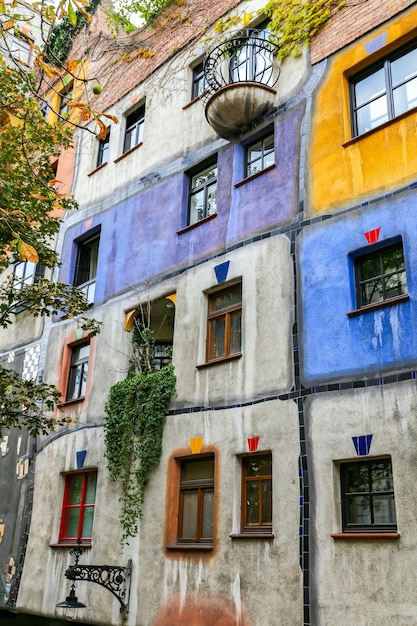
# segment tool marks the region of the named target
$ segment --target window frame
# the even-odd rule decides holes
[[[406,263],[402,239],[395,240],[391,240],[382,245],[373,246],[371,250],[366,250],[362,253],[355,256],[354,261],[355,290],[356,310],[363,310],[370,307],[379,307],[386,306],[399,298],[408,297],[407,274]],[[392,296],[385,297],[386,293],[386,282],[387,278],[403,274],[405,278],[405,292]],[[401,269],[389,272],[384,272],[383,261],[384,255],[396,250],[401,251],[403,264]],[[375,302],[366,301],[363,290],[365,284],[378,281],[378,278],[382,285],[382,298]],[[363,264],[368,260],[379,258],[381,272],[372,277],[363,278],[362,273]]]
[[[89,304],[93,306],[95,294],[95,289],[97,278],[99,263],[99,257],[101,230],[99,229],[85,237],[74,242],[76,245],[76,256],[72,284],[80,290],[84,292]],[[82,280],[81,277],[82,273],[87,271],[83,264],[82,255],[85,254],[87,249],[90,249],[88,272],[89,276],[88,280]],[[92,247],[97,241],[97,250],[92,263]],[[93,276],[91,274],[93,269]]]
[[[263,534],[272,535],[273,530],[273,483],[272,460],[272,453],[269,451],[264,451],[254,454],[244,455],[241,460],[241,473],[242,477],[241,498],[241,533],[250,535],[257,534]],[[249,525],[247,521],[249,506],[248,494],[247,487],[250,482],[257,482],[262,486],[264,481],[270,481],[271,515],[271,523],[263,523],[263,513],[262,508],[263,495],[262,488],[259,491],[260,499],[258,521],[259,523],[255,525],[253,524]],[[251,460],[258,458],[259,459],[268,457],[271,467],[271,474],[262,474],[255,476],[248,476],[248,470],[247,466]]]
[[[61,517],[58,543],[63,544],[76,543],[80,538],[84,543],[91,543],[95,509],[97,498],[97,479],[98,473],[97,469],[88,469],[90,470],[71,472],[64,475],[65,481],[61,513]],[[83,476],[80,504],[68,502],[70,491],[70,481],[79,476]],[[77,537],[71,537],[64,534],[67,523],[69,511],[79,508],[79,514],[77,528]],[[85,510],[88,508],[93,508],[93,515],[91,523],[91,536],[82,536],[82,530],[84,522]],[[89,476],[96,476],[94,488],[94,503],[85,503],[86,498]]]
[[[90,340],[78,342],[69,346],[71,352],[70,356],[67,380],[66,386],[65,399],[66,403],[82,401],[85,397],[88,378],[89,362],[91,354],[91,344]],[[89,347],[87,356],[82,357],[80,354],[81,349],[87,346]],[[77,373],[80,372],[79,381],[77,384]],[[71,389],[74,389],[74,393],[71,393]]]
[[[395,492],[391,457],[367,458],[362,458],[340,463],[341,514],[342,518],[342,527],[343,533],[397,533],[397,523],[395,499]],[[361,464],[370,468],[374,465],[384,463],[389,466],[391,477],[392,489],[374,492],[371,488],[372,486],[371,477],[368,486],[368,491],[352,491],[349,487],[348,478],[347,474],[350,467],[357,466]],[[349,521],[348,516],[348,500],[362,495],[369,497],[369,507],[371,522],[366,524],[364,523],[355,524]],[[392,495],[393,507],[394,508],[395,522],[383,524],[383,523],[374,524],[375,516],[375,508],[374,503],[376,496],[386,495],[387,496]],[[368,478],[371,476],[368,471]]]
[[[414,40],[392,52],[363,70],[353,75],[349,79],[349,95],[351,119],[351,126],[352,138],[359,137],[365,133],[370,132],[399,117],[416,109],[416,105],[398,113],[395,112],[395,107],[393,94],[396,89],[416,79],[417,77],[417,66],[414,75],[394,86],[392,82],[392,76],[391,69],[392,63],[401,58],[410,52],[417,49],[417,41]],[[385,93],[386,99],[386,109],[387,119],[366,130],[359,132],[358,115],[358,111],[376,101]],[[355,90],[358,83],[374,75],[382,69],[383,70],[385,91],[377,95],[358,105],[356,103],[357,99]]]
[[[195,167],[187,173],[188,181],[188,198],[187,221],[187,227],[192,226],[201,222],[206,219],[213,217],[217,214],[217,201],[218,179],[218,169],[217,154]],[[201,217],[191,222],[192,204],[192,199],[202,192],[203,192],[203,213]],[[211,169],[215,169],[215,175],[199,184],[193,186],[193,179],[204,174],[205,172]],[[209,198],[209,189],[215,185],[215,210],[208,212]]]
[[[204,93],[204,62],[203,60],[198,63],[192,68],[192,78],[191,97],[191,101],[199,99]]]
[[[242,280],[221,286],[223,287],[207,294],[208,301],[207,304],[207,328],[206,351],[206,363],[211,363],[241,356],[242,352],[242,313],[243,309],[242,302]],[[213,327],[215,322],[220,320],[223,317],[225,321],[224,326],[224,354],[220,356],[213,356],[211,346],[213,331]],[[240,286],[240,301],[216,310],[212,311],[212,303],[213,299],[221,294],[237,286]],[[231,318],[240,312],[240,333],[239,350],[231,351]]]
[[[126,116],[126,121],[123,142],[123,154],[126,154],[138,146],[142,144],[143,140],[145,117],[145,101],[143,103],[132,111]],[[133,136],[133,140],[130,138]]]
[[[216,461],[214,452],[191,457],[190,456],[178,458],[177,460],[179,467],[179,487],[178,510],[177,545],[185,548],[190,546],[213,547],[215,536],[216,489],[215,491]],[[183,537],[183,531],[184,509],[185,505],[184,500],[184,493],[197,490],[197,507],[195,523],[196,527],[196,537]],[[203,479],[187,480],[183,480],[183,468],[186,463],[201,463],[212,459],[213,467],[213,472],[212,477]],[[203,518],[204,492],[209,492],[211,491],[213,495],[212,508],[212,516],[213,530],[212,537],[202,537],[203,531]]]

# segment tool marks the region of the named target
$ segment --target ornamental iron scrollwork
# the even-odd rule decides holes
[[[120,604],[120,612],[123,616],[127,615],[129,606],[130,584],[130,580],[132,565],[132,561],[129,559],[127,567],[120,566],[98,565],[80,565],[79,562],[80,557],[84,552],[79,539],[77,547],[73,548],[70,552],[75,561],[74,565],[70,565],[65,572],[65,577],[72,581],[78,581],[93,582],[102,586],[113,594],[118,600]]]

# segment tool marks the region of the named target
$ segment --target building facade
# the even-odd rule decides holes
[[[65,576],[80,535],[84,549],[79,565],[108,564],[127,568],[127,590],[120,603],[103,586],[77,579],[76,595],[86,608],[76,608],[75,621],[91,624],[122,624],[121,608],[130,605],[123,618],[128,626],[221,625],[261,626],[408,625],[417,620],[417,605],[412,592],[415,508],[412,497],[415,438],[416,390],[414,199],[415,195],[417,78],[416,2],[366,2],[339,10],[300,57],[276,61],[278,41],[266,33],[262,0],[237,3],[230,0],[202,9],[199,2],[170,6],[152,25],[136,33],[119,49],[106,34],[99,9],[94,27],[74,47],[88,44],[88,75],[101,85],[93,107],[118,119],[101,138],[88,131],[80,132],[68,168],[80,210],[65,216],[57,245],[62,261],[58,279],[81,287],[91,303],[90,315],[102,323],[102,332],[91,340],[74,321],[59,316],[39,332],[43,379],[61,389],[70,425],[38,441],[27,468],[33,480],[33,499],[11,509],[30,513],[22,571],[11,606],[19,614],[55,623],[65,619],[65,609],[56,606],[68,595],[71,583]],[[134,322],[149,304],[159,366],[173,359],[177,385],[164,426],[162,457],[149,476],[138,534],[121,546],[120,491],[107,470],[104,426],[105,408],[111,386],[127,377]],[[244,15],[243,24],[218,37],[212,25],[229,15]],[[23,335],[17,333],[2,340],[3,360],[10,359]]]

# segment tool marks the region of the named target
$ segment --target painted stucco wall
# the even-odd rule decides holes
[[[312,505],[312,531],[315,537],[310,554],[312,590],[314,611],[311,623],[317,626],[326,626],[354,624],[358,626],[408,626],[417,622],[417,606],[413,573],[416,559],[415,532],[416,515],[414,473],[417,460],[415,443],[416,439],[417,395],[416,380],[383,387],[317,395],[306,400],[306,423],[308,431]],[[341,533],[340,488],[340,461],[358,460],[351,437],[373,434],[369,457],[391,456],[399,539],[334,539],[330,533]]]
[[[352,141],[349,99],[349,77],[383,57],[393,49],[415,36],[417,8],[413,6],[396,17],[327,60],[327,72],[315,99],[310,145],[311,151],[310,155],[309,182],[310,188],[308,210],[309,214],[321,214],[340,209],[355,202],[366,201],[414,181],[417,164],[417,145],[415,141],[416,114],[415,110],[365,134]]]
[[[331,220],[327,220],[304,229],[298,241],[299,283],[301,303],[301,331],[302,377],[304,385],[314,385],[320,382],[354,377],[373,378],[388,372],[406,368],[414,369],[417,353],[417,345],[413,338],[417,333],[416,287],[416,250],[415,194],[411,189]],[[359,251],[365,252],[368,246],[364,233],[380,227],[380,242],[400,236],[403,242],[409,300],[372,311],[367,311],[349,318],[346,313],[356,309],[355,294],[354,261],[350,254]]]

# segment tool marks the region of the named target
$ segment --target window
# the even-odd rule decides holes
[[[76,264],[74,278],[74,285],[84,292],[89,304],[94,302],[99,246],[99,235],[96,235],[88,239],[82,241],[78,244]]]
[[[154,345],[154,369],[158,370],[172,362],[172,342],[161,342],[157,341]]]
[[[246,148],[246,176],[250,176],[274,164],[275,163],[274,142],[274,134],[271,133],[254,143],[250,145]]]
[[[244,82],[256,82],[268,85],[272,82],[273,78],[274,60],[273,51],[269,43],[270,33],[266,30],[267,22],[264,22],[258,27],[246,30],[242,30],[242,36],[233,38],[230,43],[231,49],[229,61],[229,83]]]
[[[272,532],[272,455],[270,453],[259,455],[251,455],[242,459],[242,532]]]
[[[400,242],[358,257],[355,262],[357,298],[357,308],[361,308],[369,305],[386,301],[399,296],[407,294],[407,289],[405,265],[402,242]]]
[[[39,279],[44,277],[45,267],[40,264],[36,264],[28,261],[16,262],[14,268],[12,286],[14,292],[19,291],[26,286],[32,285]],[[25,303],[22,299],[21,301],[16,301],[13,310],[15,314],[23,311],[27,308]]]
[[[73,87],[71,83],[60,93],[59,114],[62,118],[67,119],[69,115],[69,109],[68,102],[72,100],[72,91]]]
[[[214,455],[196,459],[184,460],[181,463],[180,494],[178,542],[186,543],[213,543],[214,507]]]
[[[342,513],[343,527],[343,532],[362,531],[396,531],[396,517],[391,459],[382,459],[351,462],[341,464]]]
[[[80,473],[68,474],[65,480],[65,487],[59,541],[64,542],[82,540],[91,540],[96,494],[97,472],[94,471]]]
[[[90,349],[90,343],[85,343],[73,347],[71,353],[71,360],[67,388],[66,401],[81,399],[85,396],[88,370],[88,364]]]
[[[100,138],[99,142],[97,159],[96,168],[103,164],[108,162],[109,145],[110,137],[110,128],[108,128],[105,139]]]
[[[241,328],[242,306],[242,299],[241,282],[220,291],[217,291],[209,295],[208,310],[207,360],[209,361],[224,358],[241,352]]]
[[[23,33],[19,33],[11,36],[10,51],[15,58],[20,62],[28,66],[32,65],[31,64],[32,58],[32,52],[33,42],[27,37]]]
[[[192,92],[191,96],[192,100],[196,99],[202,95],[204,91],[204,76],[203,61],[193,68],[192,88]]]
[[[353,136],[359,135],[376,127],[417,106],[417,50],[415,42],[413,48],[409,46],[389,56],[371,68],[353,78],[351,82],[351,94],[353,125]]]
[[[145,115],[145,105],[144,104],[127,116],[126,123],[126,127],[124,141],[123,153],[128,151],[143,141],[143,135]]]
[[[189,213],[188,224],[191,225],[207,217],[216,213],[217,209],[217,160],[216,160],[189,174]]]

